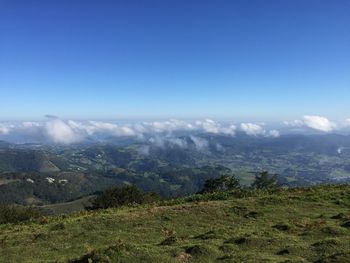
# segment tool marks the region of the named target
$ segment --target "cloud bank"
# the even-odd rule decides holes
[[[283,126],[290,130],[297,129],[301,132],[306,128],[325,133],[349,129],[350,125],[350,118],[347,119],[340,123],[334,122],[325,117],[314,115],[306,115],[299,119],[291,121],[286,121],[281,124],[281,129],[268,129],[265,123],[257,123],[245,122],[236,124],[227,122],[220,122],[209,119],[190,121],[172,119],[160,121],[135,122],[125,123],[98,121],[85,121],[63,120],[54,116],[46,116],[47,120],[40,122],[0,122],[0,140],[15,142],[40,142],[64,144],[80,143],[86,140],[97,140],[102,138],[115,137],[130,137],[142,141],[146,141],[161,147],[166,144],[184,148],[188,147],[188,141],[180,138],[179,135],[188,135],[197,148],[202,150],[207,147],[207,143],[201,140],[200,133],[215,134],[219,134],[229,136],[235,136],[238,132],[247,134],[249,136],[279,137],[281,131],[286,134],[286,129],[283,130]],[[147,152],[146,148],[143,152]]]
[[[236,132],[240,131],[253,136],[270,136],[275,137],[279,136],[279,132],[275,130],[268,131],[258,124],[252,123],[243,123],[238,127],[232,123],[224,123],[208,119],[193,121],[192,122],[174,119],[160,121],[129,123],[123,123],[96,121],[85,121],[63,120],[55,116],[47,115],[47,120],[40,122],[30,122],[0,123],[0,140],[4,139],[25,138],[21,141],[29,142],[31,141],[40,142],[50,142],[62,144],[67,144],[78,143],[88,139],[93,139],[105,137],[132,137],[141,140],[147,140],[156,145],[163,146],[165,141],[169,144],[184,148],[187,147],[187,142],[174,136],[182,132],[192,136],[191,139],[198,148],[203,149],[206,147],[206,143],[202,141],[196,134],[204,133],[215,134],[220,134],[228,136],[235,136]]]

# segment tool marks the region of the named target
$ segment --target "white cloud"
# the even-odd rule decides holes
[[[170,144],[175,145],[181,148],[187,148],[187,146],[188,146],[186,141],[182,139],[178,138],[169,138],[168,141]]]
[[[127,126],[124,126],[111,123],[102,122],[90,121],[89,124],[86,129],[91,135],[97,132],[104,132],[112,135],[119,136],[135,136],[137,133],[131,128]]]
[[[195,135],[195,133],[202,133],[222,134],[234,136],[237,128],[234,124],[224,123],[219,122],[209,119],[195,121],[191,122],[173,119],[163,121],[128,123],[122,123],[98,121],[85,121],[63,120],[54,116],[47,116],[48,120],[40,122],[32,122],[0,123],[0,139],[7,138],[14,141],[35,142],[45,142],[50,141],[56,143],[61,143],[65,144],[81,142],[86,139],[100,139],[106,136],[117,136],[115,137],[127,136],[134,137],[140,140],[151,138],[151,143],[159,146],[170,145],[186,148],[188,146],[186,140],[178,138],[176,132],[184,132],[188,135]],[[260,124],[245,123],[240,126],[247,134],[252,135],[276,136],[278,132],[266,132]],[[194,137],[195,144],[201,149],[208,142],[199,141]],[[24,138],[22,140],[17,138]]]
[[[263,125],[265,125],[265,123],[258,123],[260,124],[252,123],[241,123],[240,128],[243,131],[248,135],[252,136],[256,136],[275,137],[279,137],[280,135],[279,131],[274,129],[275,130],[268,130],[264,129]]]
[[[7,123],[0,123],[0,135],[4,135],[9,134],[11,130],[13,127],[14,126]]]
[[[268,133],[269,136],[274,137],[279,137],[280,135],[279,131],[277,130],[270,130]]]
[[[226,151],[225,150],[225,148],[220,144],[216,143],[215,147],[217,151],[222,152]]]
[[[337,124],[322,116],[312,115],[307,115],[303,116],[302,120],[287,121],[283,122],[286,126],[297,127],[305,127],[312,128],[312,129],[324,132],[330,132],[338,128]]]
[[[53,142],[58,143],[68,144],[78,142],[82,140],[82,136],[75,132],[69,124],[59,119],[53,119],[49,121],[48,121],[45,126],[47,134],[48,134],[49,138],[51,138]]]
[[[304,124],[305,123],[301,120],[296,120],[292,121],[286,121],[282,122],[285,124],[283,125],[294,127],[302,127]]]
[[[138,153],[142,155],[148,156],[149,154],[150,147],[147,145],[145,145],[138,148]]]
[[[23,128],[27,128],[40,127],[40,123],[36,122],[30,122],[26,121],[28,122],[22,122],[22,124]]]
[[[209,144],[207,143],[209,142],[204,139],[196,136],[192,136],[191,134],[190,138],[193,142],[195,145],[197,149],[202,151],[206,149],[207,148]]]
[[[158,136],[154,136],[156,137],[152,137],[149,139],[150,140],[148,141],[156,146],[163,148],[165,145],[165,143],[164,139]]]
[[[146,122],[142,122],[142,127],[141,129],[141,124],[138,125],[137,128],[145,131],[159,133],[163,133],[165,132],[170,133],[177,130],[193,130],[194,128],[192,124],[184,121],[173,119],[165,121]]]
[[[149,142],[158,147],[164,148],[166,146],[176,146],[184,149],[188,147],[187,143],[184,139],[173,137],[165,136],[161,136],[157,135],[155,136],[150,138],[149,141]]]
[[[196,121],[196,123],[195,124],[204,131],[210,133],[219,133],[219,125],[217,123],[210,119],[207,119],[203,121]]]
[[[9,128],[0,126],[0,134],[8,134],[10,132]]]
[[[240,125],[240,129],[246,133],[246,134],[255,136],[260,135],[264,135],[265,133],[265,129],[264,131],[263,127],[257,124],[251,123],[243,123]]]
[[[305,115],[303,118],[304,124],[309,127],[313,129],[318,130],[325,132],[329,132],[333,131],[336,127],[336,124],[332,122],[326,118],[321,116],[313,116]]]
[[[236,126],[232,124],[231,124],[228,126],[224,126],[221,124],[210,119],[207,119],[203,121],[197,121],[196,120],[195,125],[197,128],[198,129],[208,133],[220,134],[233,135],[235,134]]]

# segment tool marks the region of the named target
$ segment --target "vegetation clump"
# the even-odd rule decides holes
[[[42,216],[41,212],[36,209],[32,207],[25,207],[10,205],[0,205],[0,224],[13,223],[17,223],[30,220],[36,219],[41,217]]]
[[[90,210],[99,209],[104,209],[113,207],[128,206],[132,205],[141,204],[151,203],[159,200],[159,196],[154,193],[146,193],[141,190],[133,185],[127,185],[127,186],[111,188],[103,192],[92,201],[92,205],[86,209]]]

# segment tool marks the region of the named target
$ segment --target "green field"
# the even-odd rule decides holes
[[[54,216],[20,224],[8,224],[0,226],[0,262],[212,262],[350,262],[350,186],[323,186],[303,189],[278,190],[274,193],[255,191],[217,193],[205,195],[200,195],[148,205],[77,213],[72,215]]]

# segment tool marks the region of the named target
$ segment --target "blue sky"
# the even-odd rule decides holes
[[[326,116],[335,119],[350,118],[350,1],[344,0],[327,1],[319,0],[292,0],[192,1],[188,0],[134,1],[70,1],[0,0],[0,120],[39,119],[47,114],[76,119],[179,118],[193,118],[204,117],[243,120],[283,120],[294,119],[306,114]]]

